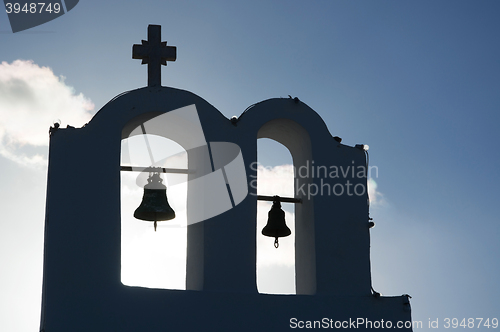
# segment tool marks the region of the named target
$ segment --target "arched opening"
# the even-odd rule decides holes
[[[301,204],[295,204],[295,284],[295,293],[303,295],[307,294],[311,295],[316,293],[316,263],[314,213],[314,197],[310,197],[299,189],[308,186],[313,182],[312,177],[306,176],[298,176],[300,172],[296,172],[293,183],[294,187],[294,198],[301,199]],[[277,118],[265,123],[258,131],[257,138],[267,138],[272,139],[284,145],[291,154],[293,161],[294,168],[298,170],[303,168],[307,169],[312,162],[312,152],[310,136],[306,130],[299,124],[293,120],[282,118]]]
[[[279,248],[274,248],[274,238],[264,236],[261,232],[268,219],[268,214],[273,202],[265,201],[258,201],[257,206],[257,288],[259,293],[276,294],[296,294],[295,279],[295,207],[293,203],[281,203],[282,208],[285,212],[285,220],[292,233],[286,237],[279,238]],[[294,177],[292,156],[285,146],[272,139],[262,138],[258,140],[257,188],[258,195],[272,196],[277,195],[284,197],[294,197]]]
[[[167,198],[176,215],[175,219],[159,222],[155,233],[153,222],[144,221],[134,218],[134,212],[142,200],[148,173],[121,171],[121,282],[126,285],[153,288],[178,289],[186,289],[186,276],[187,216],[186,209],[187,185],[187,174],[161,174],[162,181],[167,187]],[[180,145],[169,139],[160,136],[147,134],[131,136],[122,140],[121,155],[121,166],[147,167],[151,165],[151,158],[146,141],[149,143],[155,166],[178,169],[187,169],[187,153]]]

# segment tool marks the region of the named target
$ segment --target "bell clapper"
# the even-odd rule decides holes
[[[274,243],[275,248],[278,248],[279,246],[278,237],[276,237]]]
[[[154,218],[154,230],[156,233],[157,225],[157,212],[154,212],[155,217]]]

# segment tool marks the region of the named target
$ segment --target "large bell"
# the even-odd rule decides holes
[[[135,210],[134,215],[135,218],[148,221],[153,221],[155,232],[157,225],[157,221],[170,220],[175,218],[175,212],[169,205],[166,194],[166,186],[162,184],[162,180],[159,173],[155,173],[147,179],[148,183],[144,188],[144,193],[142,201],[139,207]]]
[[[285,222],[285,212],[281,209],[281,205],[278,199],[273,202],[272,207],[268,214],[268,221],[266,226],[262,230],[262,234],[266,236],[273,237],[275,238],[274,246],[277,248],[279,247],[278,238],[283,237],[289,236],[291,234],[291,230],[287,226]]]

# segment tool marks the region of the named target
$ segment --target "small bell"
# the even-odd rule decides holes
[[[278,199],[276,199],[273,203],[272,207],[268,214],[268,221],[266,226],[262,230],[263,235],[276,238],[274,244],[275,248],[279,248],[278,237],[285,237],[291,235],[291,230],[287,226],[285,220],[285,212],[281,209],[281,205]],[[274,197],[278,198],[278,196]]]
[[[144,188],[144,193],[142,201],[139,207],[134,211],[134,217],[141,220],[154,221],[154,228],[156,232],[157,221],[170,220],[175,218],[175,212],[169,205],[166,194],[166,186],[162,184],[162,180],[159,173],[155,173],[147,179],[148,183]]]

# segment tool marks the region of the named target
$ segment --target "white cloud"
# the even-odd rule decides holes
[[[373,178],[369,178],[367,183],[369,199],[370,199],[370,205],[373,206],[377,206],[384,205],[386,202],[383,194],[377,190],[377,184]]]
[[[39,153],[22,151],[27,147],[43,147],[48,146],[49,138],[48,130],[55,120],[60,119],[62,127],[68,124],[79,128],[91,119],[91,112],[94,108],[94,104],[82,94],[76,94],[73,88],[65,84],[64,77],[57,77],[50,68],[37,65],[32,61],[16,60],[10,64],[3,61],[0,65],[0,155],[23,165],[32,166],[45,166],[46,158]]]
[[[258,178],[258,184],[257,190],[259,195],[267,195],[272,196],[277,195],[281,196],[294,197],[294,176],[293,165],[282,165],[271,167],[266,167],[259,164],[257,168]]]

